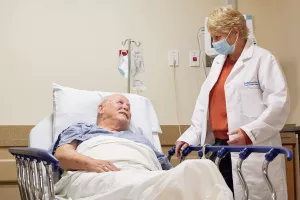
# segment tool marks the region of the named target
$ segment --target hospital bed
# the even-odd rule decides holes
[[[20,193],[22,200],[41,199],[55,199],[54,190],[53,185],[59,180],[58,171],[58,162],[53,155],[49,154],[47,150],[57,138],[59,133],[71,125],[79,122],[88,123],[92,123],[96,121],[97,111],[97,107],[101,99],[108,95],[114,94],[113,92],[91,91],[81,90],[63,86],[53,83],[53,110],[52,114],[48,116],[38,123],[31,131],[29,135],[29,148],[10,148],[9,152],[15,156],[17,169],[17,176]],[[149,99],[138,95],[125,93],[124,95],[130,100],[132,117],[130,127],[133,132],[144,135],[156,148],[158,151],[162,152],[162,150],[158,134],[162,132],[154,109]]]
[[[51,200],[55,200],[54,187],[55,180],[53,174],[58,168],[58,160],[44,149],[32,148],[10,148],[9,150],[16,158],[18,181],[21,196],[23,200],[45,199],[46,195]],[[284,154],[287,156],[287,160],[291,161],[293,156],[291,150],[285,148],[261,146],[254,147],[252,146],[237,146],[233,147],[227,146],[208,146],[191,146],[183,151],[180,162],[183,162],[188,155],[193,151],[197,151],[200,159],[205,159],[207,154],[213,152],[217,152],[217,158],[215,163],[218,167],[222,158],[226,156],[227,153],[234,152],[239,152],[239,160],[237,166],[239,179],[241,182],[244,189],[244,199],[248,199],[249,191],[246,183],[243,177],[242,170],[242,162],[252,153],[265,153],[265,160],[262,167],[265,180],[269,187],[273,200],[276,200],[276,194],[268,176],[268,168],[269,164],[274,158],[280,154]],[[169,161],[175,152],[175,146],[168,151]],[[46,172],[46,188],[45,186],[44,178],[42,168],[45,167]],[[48,195],[46,190],[44,189],[48,188]]]
[[[95,95],[86,91],[80,91],[70,88],[63,87],[58,85],[53,85],[56,100],[53,113],[40,122],[31,130],[29,140],[29,148],[10,148],[9,152],[15,156],[17,169],[17,176],[21,199],[23,200],[40,199],[55,199],[54,185],[59,179],[58,172],[58,160],[52,155],[48,153],[48,149],[57,137],[57,131],[67,127],[76,121],[74,116],[82,116],[84,119],[84,115],[89,113],[83,113],[76,111],[76,113],[72,113],[73,108],[82,108],[83,111],[88,110],[87,105],[99,103],[99,99],[95,100],[96,96],[100,94]],[[246,200],[248,194],[247,187],[242,174],[242,163],[252,152],[261,153],[265,153],[266,160],[264,164],[265,179],[268,183],[274,199],[276,199],[276,195],[273,190],[267,175],[268,165],[278,154],[286,154],[288,160],[292,160],[292,153],[288,148],[254,147],[245,146],[235,147],[210,146],[191,146],[182,153],[181,163],[193,151],[198,151],[199,158],[205,158],[209,152],[218,151],[217,155],[216,164],[218,165],[221,159],[229,152],[240,152],[239,171],[240,179],[245,189],[245,194]],[[132,120],[137,124],[142,124],[141,120],[148,122],[139,126],[136,130],[141,132],[144,136],[148,138],[159,151],[162,151],[158,134],[161,133],[155,111],[153,110],[151,102],[148,99],[134,95],[127,94],[127,98],[136,102],[131,106],[132,116],[139,115]],[[85,99],[77,100],[83,96],[92,96],[93,100]],[[169,152],[169,160],[175,152],[174,146]],[[71,105],[68,103],[71,97],[73,101]],[[106,92],[103,96],[111,94]],[[57,109],[62,109],[61,113]],[[91,108],[94,109],[95,105]],[[67,115],[67,120],[65,119]]]
[[[16,157],[17,179],[19,187],[20,195],[22,200],[27,200],[46,199],[53,200],[55,199],[54,190],[54,184],[58,181],[59,177],[58,172],[58,160],[51,154],[47,151],[50,146],[52,142],[52,132],[53,114],[44,119],[34,127],[30,133],[29,142],[29,148],[9,148],[9,152]],[[158,133],[153,133],[154,146],[161,148],[160,142],[159,138]]]

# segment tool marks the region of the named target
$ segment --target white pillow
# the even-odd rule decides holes
[[[55,141],[60,133],[71,125],[78,123],[88,123],[86,124],[96,123],[97,115],[97,108],[102,98],[108,95],[114,94],[116,93],[110,92],[90,91],[84,90],[80,90],[72,88],[66,87],[53,83],[53,99],[54,97],[53,105],[54,109],[53,114],[54,114],[53,133],[53,140]],[[153,133],[162,133],[160,126],[158,122],[157,116],[152,104],[149,99],[135,94],[121,93],[129,99],[131,105],[131,109],[132,117],[130,125],[130,130],[133,132],[144,135],[148,140],[153,143]]]

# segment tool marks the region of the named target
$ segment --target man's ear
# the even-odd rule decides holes
[[[102,114],[103,112],[103,105],[99,105],[98,108],[98,113]]]

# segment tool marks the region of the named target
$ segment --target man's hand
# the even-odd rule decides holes
[[[243,133],[242,129],[237,129],[229,133],[228,134],[230,139],[227,143],[230,145],[246,145],[246,139],[244,134]]]
[[[120,169],[118,168],[110,162],[109,161],[101,160],[92,159],[88,164],[87,166],[87,170],[90,172],[101,172],[99,173],[103,172],[116,171],[120,171]]]
[[[65,144],[57,148],[56,153],[55,151],[55,156],[59,161],[59,163],[60,167],[66,170],[78,171],[79,170],[83,171],[96,172],[98,172],[119,171],[120,169],[118,168],[110,162],[103,160],[97,160],[79,153],[79,152],[76,151],[77,146],[77,142],[74,140],[69,144]]]
[[[180,159],[181,153],[181,151],[184,151],[189,145],[189,144],[183,141],[177,141],[175,145],[176,145],[175,154],[176,152],[176,156],[179,160]]]

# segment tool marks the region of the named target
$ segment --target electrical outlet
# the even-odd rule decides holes
[[[191,51],[190,53],[190,57],[189,59],[191,68],[192,67],[200,67],[200,62],[199,51]]]
[[[168,54],[168,60],[169,66],[174,67],[174,66],[178,67],[179,65],[179,51],[173,50],[174,51],[169,51]]]

